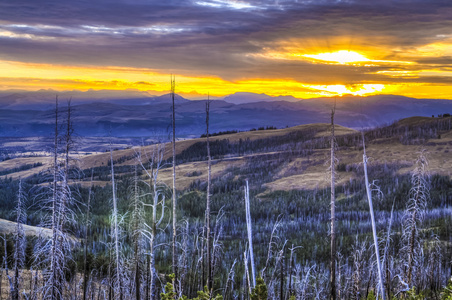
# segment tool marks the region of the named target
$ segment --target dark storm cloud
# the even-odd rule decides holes
[[[43,63],[105,65],[144,67],[190,75],[215,75],[232,80],[252,77],[267,78],[292,78],[306,82],[318,82],[323,79],[329,82],[353,82],[363,80],[378,81],[386,76],[370,74],[384,68],[362,68],[313,64],[306,61],[284,61],[255,56],[268,50],[283,51],[285,45],[330,47],[337,37],[345,37],[351,47],[358,45],[380,49],[385,59],[401,59],[404,51],[430,43],[452,34],[452,4],[448,1],[301,1],[248,1],[238,2],[222,0],[178,1],[114,1],[108,0],[92,1],[43,1],[30,0],[26,1],[0,1],[0,59]],[[418,62],[448,64],[451,58],[415,58]],[[403,52],[393,52],[393,48],[400,48]]]

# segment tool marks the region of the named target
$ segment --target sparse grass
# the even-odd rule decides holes
[[[177,165],[176,170],[176,184],[178,189],[183,190],[188,188],[192,183],[196,181],[207,182],[207,172],[203,172],[199,175],[195,176],[190,175],[199,170],[207,170],[207,161],[203,161],[201,162],[194,162]],[[211,174],[212,178],[218,178],[222,176],[227,172],[227,168],[234,167],[239,167],[245,164],[244,157],[240,158],[234,158],[219,160],[212,160],[212,165]],[[159,175],[159,179],[167,185],[171,187],[172,181],[172,170],[169,166],[168,168],[162,169]]]
[[[37,272],[24,269],[21,272],[20,295],[29,294],[33,285],[37,283],[38,289],[42,287],[42,283],[43,279],[41,270]],[[71,282],[66,282],[66,287],[64,299],[71,299],[76,295],[76,299],[82,299],[83,293],[83,274],[79,273],[76,273],[75,278],[71,278]],[[103,295],[103,291],[107,289],[106,285],[101,283],[98,279],[94,278],[94,280],[90,281],[90,295],[94,300]],[[6,300],[10,299],[9,281],[6,274],[4,269],[1,278],[2,293],[1,294],[0,300]],[[39,289],[37,293],[38,297],[42,296],[42,291]],[[12,270],[9,270],[9,276],[12,276],[13,274]],[[37,279],[35,278],[37,273]],[[101,293],[99,296],[99,291]]]

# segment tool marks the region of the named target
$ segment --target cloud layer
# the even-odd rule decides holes
[[[280,81],[286,80],[300,83],[300,88],[323,85],[342,85],[383,84],[414,93],[413,86],[419,87],[419,96],[424,97],[428,87],[450,85],[452,78],[452,3],[448,1],[377,1],[302,1],[262,1],[202,0],[184,1],[180,0],[160,1],[139,0],[51,1],[22,0],[0,2],[0,61],[30,64],[90,67],[94,68],[115,67],[145,69],[154,74],[175,74],[188,78],[215,78],[218,82],[231,83],[238,89],[237,83],[249,80]],[[368,61],[342,64],[309,59],[309,55],[342,51],[363,55]],[[152,76],[131,81],[155,84]],[[8,70],[0,69],[0,77],[8,77]],[[43,70],[42,77],[48,76]],[[117,80],[122,80],[119,72]],[[32,78],[40,78],[39,73]]]

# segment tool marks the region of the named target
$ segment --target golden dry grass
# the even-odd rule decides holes
[[[96,186],[104,187],[108,184],[110,184],[110,181],[106,181],[94,180],[91,182],[88,178],[87,180],[79,181],[78,183],[84,188],[89,188],[91,185]]]
[[[408,174],[413,170],[413,165],[422,149],[426,149],[428,162],[428,171],[432,174],[439,174],[452,177],[452,132],[448,132],[442,135],[441,139],[431,139],[424,145],[404,145],[397,141],[370,144],[366,146],[367,154],[371,164],[384,164],[403,163],[410,166],[399,169],[398,174]],[[329,149],[317,150],[308,158],[300,158],[286,165],[284,169],[276,175],[277,179],[264,185],[270,191],[279,190],[308,189],[329,187],[329,183],[327,176],[328,165],[324,163],[329,160]],[[340,163],[351,164],[361,164],[363,152],[351,149],[341,149],[336,153]],[[341,185],[355,176],[353,172],[338,172],[338,176],[337,185]]]
[[[330,186],[328,169],[329,155],[330,154],[329,149],[322,149],[320,150],[315,150],[314,153],[307,158],[299,158],[289,163],[281,169],[281,171],[276,174],[274,181],[269,182],[264,185],[268,191],[285,190],[285,191],[292,190],[300,190],[304,189],[308,190],[313,189],[320,189]],[[349,173],[345,174],[339,174],[336,176],[337,180],[336,184],[342,184],[354,177],[353,173]]]
[[[22,296],[24,293],[29,294],[32,288],[37,290],[38,299],[42,299],[42,295],[43,275],[41,271],[32,271],[25,269],[21,270],[20,293]],[[83,295],[83,273],[77,273],[75,276],[70,282],[66,282],[64,299],[74,299],[82,299]],[[88,295],[87,299],[97,299],[103,296],[103,292],[107,290],[107,286],[103,284],[96,278],[88,282]],[[0,300],[6,300],[11,299],[10,294],[10,289],[9,280],[6,274],[6,270],[2,269],[2,276],[0,277],[1,287],[1,295]],[[13,275],[13,271],[8,269],[8,274],[11,278]],[[20,298],[21,299],[26,299],[21,296]]]
[[[442,133],[441,139],[430,139],[426,145],[420,146],[402,145],[397,139],[387,139],[377,140],[367,146],[367,153],[372,163],[378,164],[405,163],[410,166],[399,170],[399,174],[406,174],[410,172],[421,148],[426,149],[429,162],[429,172],[451,176],[452,164],[452,132]],[[329,186],[327,172],[329,156],[329,149],[317,149],[308,158],[299,158],[287,163],[274,176],[274,180],[265,184],[267,191],[282,190],[322,188]],[[227,139],[232,142],[241,139],[247,139],[254,140],[276,136],[280,136],[301,130],[313,130],[317,131],[316,137],[327,137],[330,133],[330,125],[326,123],[302,125],[284,129],[243,132],[212,137],[211,140],[218,140]],[[207,181],[207,161],[186,163],[178,165],[176,170],[177,184],[178,189],[185,189],[196,180]],[[212,168],[212,178],[217,178],[226,174],[228,167],[235,166],[239,167],[245,165],[247,157],[251,156],[269,154],[267,153],[258,153],[258,154],[241,157],[227,158],[214,161]],[[80,167],[84,169],[98,166],[107,165],[110,158],[110,152],[81,156],[79,160]],[[351,164],[358,164],[362,162],[362,151],[351,149],[340,149],[337,153],[340,163]],[[31,163],[39,161],[44,162],[49,162],[49,157],[43,157],[38,160],[34,158],[17,158],[0,163],[0,170],[17,167],[21,164]],[[139,148],[113,151],[114,161],[124,157],[129,157],[119,165],[128,165],[136,163],[134,157]],[[195,143],[206,140],[199,138],[188,140],[181,140],[176,142],[176,154],[180,153]],[[433,118],[419,117],[414,117],[399,121],[400,125],[414,125],[431,120]],[[172,170],[169,166],[160,172],[160,179],[169,186],[172,182]],[[9,174],[8,177],[29,176],[47,167],[43,166],[20,172]],[[355,176],[353,172],[339,172],[337,184],[341,185]],[[355,133],[355,130],[336,125],[335,130],[337,136]],[[171,157],[171,144],[165,144],[164,160]],[[104,181],[94,181],[95,185],[104,186],[110,182]],[[153,145],[143,147],[142,151],[151,151]],[[82,181],[82,186],[86,187],[90,186],[90,181]],[[193,176],[194,171],[202,172],[199,176]]]
[[[40,156],[38,157],[21,157],[0,162],[0,171],[2,171],[10,169],[18,168],[24,165],[38,163],[42,163],[43,165],[48,163],[51,162],[51,157]]]
[[[30,290],[30,288],[33,283],[32,282],[33,276],[35,273],[32,274],[30,270],[21,270],[21,274],[22,280],[20,284],[20,292],[21,294],[25,291],[27,294]],[[10,289],[9,280],[6,274],[6,270],[2,269],[2,275],[0,279],[1,287],[1,295],[0,299],[11,299],[10,296]],[[8,270],[8,275],[12,277],[14,275],[12,270]]]
[[[403,119],[397,122],[397,125],[404,126],[416,125],[423,124],[427,122],[434,121],[438,119],[428,117],[414,116],[416,117],[411,117]]]
[[[49,238],[52,236],[52,230],[51,230],[47,228],[38,227],[27,225],[23,225],[24,230],[26,236],[38,236],[41,234],[42,237]],[[10,234],[15,233],[17,224],[16,222],[8,221],[9,220],[0,219],[0,234]]]
[[[317,136],[324,136],[328,135],[330,129],[330,125],[325,123],[320,123],[316,124],[310,124],[281,129],[271,130],[261,130],[236,133],[211,137],[211,141],[227,139],[232,142],[249,139],[254,140],[277,136],[286,135],[293,132],[304,130],[314,130],[318,131]],[[26,164],[30,164],[40,162],[44,164],[43,166],[19,172],[11,173],[6,176],[16,179],[20,177],[24,178],[48,169],[52,162],[51,157],[38,157],[16,158],[0,162],[0,171],[17,167]],[[81,155],[77,156],[79,168],[83,169],[107,165],[110,158],[110,152],[105,152],[88,155]],[[113,151],[113,159],[118,160],[125,157],[127,159],[119,165],[128,165],[136,163],[134,157],[137,151],[150,152],[155,145],[148,145],[150,146],[138,147],[128,149]],[[198,142],[204,142],[206,138],[198,138],[196,139],[182,140],[176,141],[176,155]],[[337,125],[335,127],[338,136],[344,134],[356,133],[355,130]],[[172,154],[171,143],[165,143],[164,159],[170,158]]]
[[[51,163],[51,157],[45,156],[34,156],[32,157],[20,157],[0,162],[0,171],[10,170],[11,169],[18,168],[24,165],[37,163],[41,163],[44,165],[29,169],[17,172],[11,173],[7,175],[0,176],[2,179],[7,177],[15,179],[28,177],[43,171],[47,169]]]
[[[231,142],[235,142],[248,139],[252,141],[255,140],[277,136],[282,136],[294,132],[304,130],[317,130],[318,132],[316,136],[324,136],[329,135],[330,125],[325,123],[320,123],[316,124],[310,124],[281,129],[271,130],[261,130],[235,133],[211,137],[211,141],[222,140],[228,139]],[[110,153],[102,153],[98,154],[85,156],[80,158],[82,168],[89,168],[103,165],[107,165],[110,158]],[[150,152],[155,145],[150,145],[142,148],[136,147],[136,148],[114,151],[113,154],[113,159],[117,160],[122,157],[129,157],[131,158],[118,165],[124,165],[135,164],[133,157],[137,151]],[[198,142],[204,142],[206,138],[195,138],[197,139],[182,140],[176,141],[176,155]],[[335,128],[338,136],[357,132],[356,130],[350,129],[336,124]],[[165,143],[164,159],[169,159],[172,155],[171,143]]]
[[[188,188],[190,184],[196,181],[207,182],[207,161],[203,161],[201,162],[194,162],[181,164],[176,166],[176,184],[177,188],[182,190]],[[238,167],[242,166],[246,162],[242,156],[237,158],[232,158],[220,160],[212,160],[212,165],[211,172],[212,178],[217,178],[223,176],[227,172],[227,168],[232,167]],[[167,185],[172,187],[172,168],[166,168],[161,170],[159,174],[159,179]],[[195,176],[191,175],[196,171],[202,174]]]
[[[40,236],[44,238],[51,238],[52,236],[52,231],[51,229],[42,227],[26,225],[24,223],[23,228],[26,236]],[[16,232],[16,228],[17,224],[18,223],[3,219],[0,219],[0,234],[12,234]],[[69,240],[74,243],[78,243],[79,239],[72,235],[70,235]]]

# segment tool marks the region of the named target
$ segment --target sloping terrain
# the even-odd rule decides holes
[[[52,236],[52,231],[51,229],[33,226],[27,225],[23,225],[23,228],[26,236],[41,236],[45,238],[48,238]],[[11,234],[15,233],[16,229],[17,223],[10,221],[2,219],[0,219],[0,234]]]
[[[284,129],[264,130],[259,130],[214,136],[209,139],[213,142],[226,140],[230,143],[238,143],[242,141],[263,141],[263,144],[268,139],[288,136],[295,133],[314,132],[314,137],[318,138],[327,137],[331,126],[327,124],[307,124]],[[5,176],[16,178],[22,177],[23,178],[33,175],[48,169],[51,165],[52,161],[48,152],[45,156],[21,157],[7,160],[0,163],[0,171],[7,172],[21,166],[39,162],[44,165],[32,168],[9,173]],[[148,153],[157,145],[149,145],[142,147],[137,147],[121,150],[113,151],[113,159],[115,162],[115,166],[124,166],[137,164],[136,157],[137,152]],[[110,152],[102,152],[104,153],[88,154],[78,156],[74,154],[75,163],[82,169],[88,169],[97,167],[108,166],[110,159]],[[176,142],[176,154],[179,155],[197,143],[205,143],[205,138],[181,140]],[[215,163],[219,165],[228,165],[230,161],[243,161],[248,157],[252,157],[256,153],[250,153],[246,155],[239,155],[232,153],[228,155],[229,159],[224,158],[215,160]],[[181,173],[186,173],[201,168],[198,164],[188,163],[183,163],[177,165]],[[357,131],[336,124],[335,129],[338,136],[357,133]],[[167,160],[172,156],[171,143],[163,144],[164,150],[163,160]]]
[[[261,171],[268,173],[260,175],[266,179],[254,181],[268,191],[325,188],[328,184],[327,171],[329,163],[329,146],[330,124],[310,124],[275,130],[260,130],[221,135],[211,137],[213,161],[212,173],[213,179],[244,174],[251,174],[265,165],[271,166],[271,170]],[[367,146],[367,154],[370,159],[370,165],[392,166],[397,174],[409,174],[420,150],[425,149],[429,162],[429,172],[437,174],[451,176],[452,160],[448,159],[452,143],[452,132],[448,126],[449,118],[412,117],[398,122],[390,126],[374,129],[366,132]],[[177,167],[177,189],[184,190],[195,184],[201,184],[207,180],[207,164],[205,160],[205,138],[192,139],[176,141]],[[337,184],[340,185],[358,176],[363,176],[359,172],[359,167],[362,161],[362,144],[361,135],[358,131],[337,125],[335,130],[339,145],[337,153],[340,166]],[[94,184],[103,186],[109,183],[109,171],[110,152],[76,156],[75,164],[87,174],[82,181],[82,185],[89,185],[89,169],[95,168]],[[41,166],[9,173],[2,177],[23,178],[37,174],[49,168],[51,161],[48,157],[15,158],[0,163],[0,171],[4,172],[32,162],[41,162]],[[118,175],[133,171],[132,166],[137,163],[136,154],[141,152],[143,156],[152,152],[156,144],[142,147],[113,151],[113,159]],[[172,170],[170,166],[171,152],[171,144],[164,144],[163,161],[168,160],[158,177],[169,186],[171,183]],[[423,131],[423,136],[413,143],[403,140],[406,133]],[[439,123],[446,129],[437,129]]]

